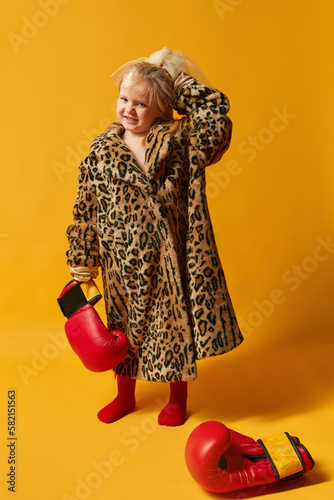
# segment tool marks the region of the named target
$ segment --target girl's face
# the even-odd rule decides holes
[[[155,99],[149,100],[148,87],[149,83],[144,80],[134,77],[130,74],[125,77],[120,88],[120,92],[117,104],[117,118],[123,126],[125,130],[135,134],[139,134],[143,135],[147,133],[158,117],[158,107]]]

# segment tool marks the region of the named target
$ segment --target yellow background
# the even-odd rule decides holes
[[[332,27],[334,8],[332,1],[248,0],[170,0],[166,2],[129,0],[122,2],[103,0],[22,0],[8,3],[1,19],[2,46],[1,215],[0,235],[1,287],[0,498],[11,498],[4,477],[9,471],[7,441],[7,390],[16,389],[17,419],[16,499],[51,500],[125,498],[148,499],[214,498],[194,483],[184,465],[184,445],[192,429],[205,420],[220,420],[232,428],[256,439],[285,431],[300,438],[317,461],[314,470],[295,482],[231,494],[227,498],[249,498],[263,494],[278,499],[333,499],[333,302],[333,50]],[[189,386],[189,419],[179,428],[158,427],[155,417],[168,396],[168,386],[141,382],[137,389],[138,410],[115,424],[105,425],[96,420],[96,412],[113,398],[116,386],[111,373],[95,374],[86,370],[67,344],[63,329],[64,321],[55,299],[70,277],[65,263],[66,233],[76,192],[77,166],[88,151],[90,141],[114,119],[117,91],[108,75],[125,62],[166,46],[185,51],[203,70],[212,83],[229,96],[234,127],[232,144],[222,161],[207,171],[208,196],[216,235],[231,295],[246,338],[242,347],[225,356],[199,362],[199,378]]]

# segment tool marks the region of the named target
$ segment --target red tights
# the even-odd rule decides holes
[[[98,416],[99,420],[105,423],[110,423],[115,421],[121,418],[134,409],[135,405],[135,391],[136,379],[132,379],[130,378],[117,375],[117,379],[118,393],[115,399],[110,403],[98,412]]]
[[[187,402],[187,382],[179,381],[170,383],[170,396],[169,401],[165,407],[161,411],[158,417],[158,422],[160,425],[173,426],[177,426],[181,425],[185,422],[186,418]]]
[[[118,394],[115,399],[101,410],[99,411],[98,416],[99,420],[106,423],[114,422],[124,416],[135,408],[135,392],[136,380],[130,378],[117,375]],[[159,425],[174,426],[182,425],[186,419],[187,391],[187,382],[177,381],[170,384],[170,398],[168,403],[161,411],[158,417],[158,421]]]

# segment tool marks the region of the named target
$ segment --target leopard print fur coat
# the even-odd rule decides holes
[[[175,109],[182,117],[177,131],[171,132],[170,124],[158,123],[151,128],[146,141],[146,169],[142,170],[121,138],[124,131],[119,122],[112,123],[105,132],[93,141],[89,156],[81,163],[73,222],[67,229],[69,248],[67,252],[69,266],[101,266],[104,286],[104,295],[109,329],[123,330],[130,340],[130,347],[125,359],[114,369],[117,374],[144,380],[167,382],[192,380],[197,377],[196,360],[225,353],[239,345],[243,339],[239,329],[225,280],[216,245],[205,193],[205,167],[218,161],[229,146],[231,135],[231,121],[226,115],[229,109],[228,99],[223,93],[206,87],[195,80],[191,79],[177,91]]]

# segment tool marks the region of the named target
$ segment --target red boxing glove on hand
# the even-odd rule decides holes
[[[107,330],[93,306],[97,301],[101,299],[101,295],[92,279],[85,283],[80,283],[73,279],[63,290],[58,299],[58,303],[63,313],[68,319],[65,325],[65,331],[69,342],[75,353],[79,356],[85,367],[92,371],[97,372],[107,371],[115,367],[123,359],[127,352],[129,347],[129,343],[128,339],[124,333],[116,330],[110,331]]]
[[[227,428],[224,424],[214,421],[209,421],[201,424],[191,433],[186,444],[185,455],[186,462],[189,472],[198,484],[209,491],[218,492],[229,492],[243,488],[277,482],[281,480],[286,480],[298,477],[314,467],[314,461],[307,450],[296,437],[292,437],[286,433],[257,441]]]

